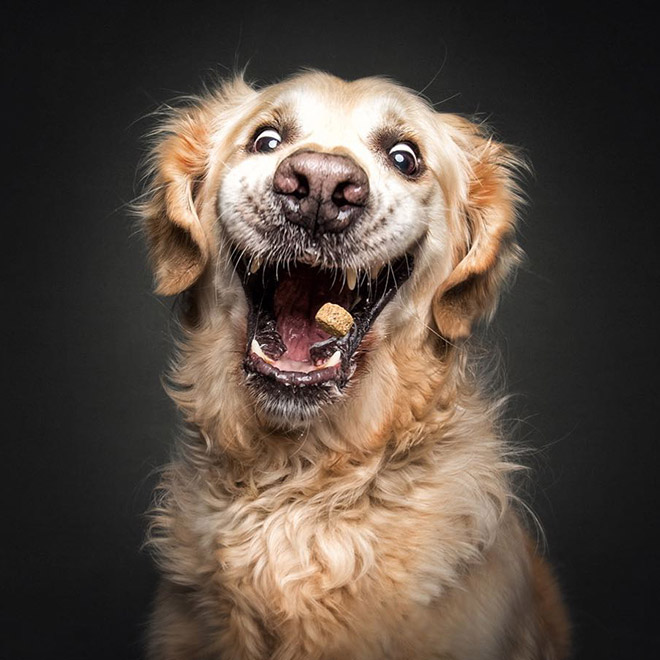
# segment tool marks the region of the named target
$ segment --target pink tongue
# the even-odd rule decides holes
[[[310,361],[309,351],[312,345],[323,340],[327,339],[329,335],[317,327],[314,321],[310,323],[306,315],[294,313],[278,318],[277,326],[279,334],[287,347],[287,352],[281,357],[302,362]]]
[[[328,334],[321,330],[316,324],[314,317],[319,308],[326,302],[335,302],[339,304],[347,304],[344,300],[348,294],[346,290],[339,292],[339,285],[331,286],[332,282],[326,282],[319,273],[300,266],[294,271],[281,277],[274,296],[274,310],[277,321],[277,329],[287,349],[282,358],[302,362],[310,362],[309,350],[312,345],[329,338]]]

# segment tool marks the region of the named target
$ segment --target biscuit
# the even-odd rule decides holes
[[[350,313],[341,306],[331,303],[325,303],[318,311],[315,317],[316,322],[321,329],[330,334],[337,337],[342,337],[348,333],[353,324],[353,318]]]

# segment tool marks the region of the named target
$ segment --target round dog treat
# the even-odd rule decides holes
[[[320,308],[315,317],[317,323],[321,329],[330,334],[337,337],[341,337],[347,334],[353,324],[353,318],[350,313],[341,306],[331,303],[326,303]]]

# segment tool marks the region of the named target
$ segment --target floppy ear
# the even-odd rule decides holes
[[[464,154],[469,178],[465,198],[460,203],[459,218],[467,224],[469,243],[461,248],[459,263],[435,295],[433,302],[433,315],[440,333],[449,340],[458,340],[468,336],[477,320],[491,318],[497,305],[500,289],[515,265],[520,261],[522,253],[515,241],[516,208],[520,200],[515,177],[523,162],[506,147],[484,134],[481,128],[465,119],[452,115],[443,115],[443,121],[453,135],[453,139]]]
[[[162,295],[174,295],[187,289],[199,278],[208,262],[215,243],[212,227],[204,227],[197,214],[196,197],[207,175],[211,148],[211,135],[218,127],[230,122],[232,110],[254,92],[240,77],[224,83],[213,96],[197,99],[194,105],[175,110],[155,133],[156,140],[148,161],[151,175],[145,195],[147,199],[139,208],[147,238],[155,279],[155,292]]]
[[[148,199],[140,208],[149,246],[150,258],[154,271],[156,293],[164,295],[174,295],[188,288],[198,279],[208,260],[210,252],[210,239],[199,220],[195,206],[194,193],[206,171],[208,147],[208,129],[206,119],[198,108],[187,108],[177,111],[157,133],[158,139],[150,156],[151,178],[146,192]]]

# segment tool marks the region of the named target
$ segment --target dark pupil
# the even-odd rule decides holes
[[[279,144],[279,142],[276,138],[269,136],[258,139],[255,146],[257,151],[262,152],[267,152],[275,150]]]
[[[400,171],[404,173],[409,174],[413,173],[415,169],[415,162],[411,154],[406,152],[400,151],[392,153],[392,158],[395,165]]]

